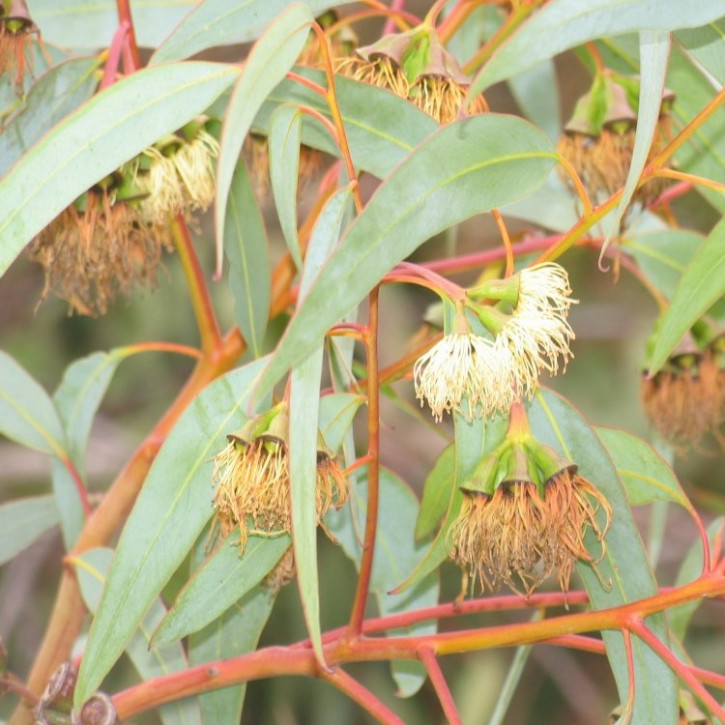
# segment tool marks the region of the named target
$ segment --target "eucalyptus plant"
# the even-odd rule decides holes
[[[0,564],[13,560],[56,525],[62,536],[55,601],[29,671],[17,670],[17,631],[0,648],[0,687],[11,723],[113,723],[151,712],[163,725],[240,722],[248,682],[294,675],[321,680],[350,701],[349,721],[462,723],[466,720],[449,656],[517,646],[508,676],[487,714],[499,724],[522,697],[531,723],[556,722],[524,692],[526,658],[543,644],[607,659],[614,683],[600,685],[607,708],[590,716],[623,723],[725,722],[725,671],[698,663],[687,632],[701,602],[715,599],[709,623],[722,634],[725,573],[720,495],[705,499],[682,475],[684,463],[722,458],[725,415],[725,111],[725,8],[720,0],[458,0],[378,2],[175,0],[157,5],[129,0],[2,0],[0,18],[0,274],[10,278],[29,259],[44,276],[32,305],[64,311],[114,339],[111,348],[72,360],[52,394],[33,375],[21,352],[0,352],[0,434],[52,462],[42,496],[7,495],[0,509]],[[620,374],[639,383],[648,439],[635,435],[624,411],[613,429],[589,420],[560,391],[570,369],[590,377],[597,360],[576,358],[587,324],[598,324],[590,288],[601,284],[614,300],[626,280],[652,299],[649,341],[638,340],[641,364],[623,363]],[[172,401],[104,491],[92,486],[86,459],[92,427],[119,366],[128,358],[158,350],[192,359],[193,367]],[[166,311],[194,328],[197,344],[143,338],[112,322],[131,298],[152,318],[159,311],[152,290],[176,283],[190,303]],[[430,435],[441,443],[426,476],[391,469],[381,443],[398,445],[401,435]],[[391,285],[430,304],[396,358],[382,363],[381,348],[400,334],[388,321],[400,297],[380,293]],[[306,629],[290,639],[277,637],[275,605],[283,595],[293,602]],[[389,662],[397,698],[349,664]],[[657,558],[665,543],[679,570],[674,586]],[[331,562],[346,562],[353,586],[336,585]],[[586,78],[579,98],[559,101],[577,76]],[[406,425],[388,426],[390,400]],[[231,313],[218,302],[221,289],[235,302]],[[136,674],[118,676],[126,654]]]

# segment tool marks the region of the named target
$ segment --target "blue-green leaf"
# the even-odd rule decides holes
[[[444,450],[427,476],[423,490],[423,495],[415,531],[416,540],[427,536],[433,532],[447,511],[455,481],[456,455],[455,447],[451,445]]]
[[[259,586],[253,589],[216,621],[190,638],[189,649],[190,665],[197,665],[232,657],[255,649],[262,631],[271,613],[276,596],[274,592]],[[209,725],[239,722],[246,688],[246,682],[238,685],[208,692],[199,697],[203,722]]]
[[[262,346],[269,313],[270,289],[269,261],[267,251],[268,242],[263,217],[256,200],[249,175],[244,160],[239,158],[231,183],[224,232],[224,250],[229,263],[228,283],[235,300],[234,316],[254,356],[259,357],[262,353]]]
[[[257,38],[265,28],[270,23],[289,6],[288,0],[242,0],[232,3],[227,0],[206,0],[199,3],[158,49],[151,59],[152,64],[187,58],[203,50],[211,47],[249,42]],[[307,0],[306,4],[316,16],[331,7],[344,5],[354,0],[331,1],[327,0]]]
[[[52,401],[43,388],[7,353],[0,351],[0,433],[25,446],[62,458],[66,456],[66,445],[63,427],[57,411]]]
[[[323,347],[321,343],[314,351],[293,370],[291,376],[289,445],[292,509],[292,532],[298,583],[307,627],[318,659],[323,662],[319,609],[319,579],[317,563],[317,492],[317,458],[321,375],[323,358]],[[348,189],[343,189],[330,199],[321,213],[311,236],[300,288],[300,303],[304,304],[304,299],[312,283],[339,238],[342,215],[350,193]]]
[[[88,48],[95,49],[109,46],[118,25],[118,13],[116,0],[65,0],[26,0],[32,17],[41,30],[45,41],[67,48]],[[132,7],[136,36],[140,46],[154,47],[160,44],[196,4],[199,0],[135,0]]]
[[[92,95],[98,83],[96,72],[99,66],[98,56],[71,59],[60,63],[39,78],[29,91],[22,107],[10,120],[0,136],[0,178],[4,175],[19,157],[41,138],[43,134]]]
[[[513,33],[496,51],[474,80],[470,93],[475,94],[497,82],[507,79],[530,68],[541,61],[593,39],[645,30],[650,31],[667,31],[700,26],[715,20],[724,14],[721,0],[702,0],[696,3],[664,3],[659,0],[588,0],[583,5],[581,0],[558,0],[547,4],[535,13]]]
[[[57,524],[59,520],[59,513],[53,496],[46,495],[42,496],[19,499],[0,505],[0,565],[10,560],[33,543],[37,538]]]
[[[577,570],[583,581],[593,607],[597,609],[608,608],[657,594],[657,588],[639,533],[634,522],[623,488],[613,464],[597,435],[578,412],[565,400],[551,391],[541,390],[530,409],[530,423],[536,437],[559,450],[565,457],[579,466],[579,473],[594,484],[607,499],[613,511],[612,525],[607,535],[605,555],[598,564],[599,577],[589,565],[579,564]],[[633,644],[636,685],[633,723],[640,725],[653,722],[673,724],[677,722],[677,681],[672,672],[660,658],[635,637]],[[626,702],[629,692],[627,661],[621,634],[604,631],[603,636],[622,702]],[[664,643],[668,642],[666,626],[662,615],[648,618],[648,625]],[[585,542],[592,552],[598,552],[599,546],[590,531]],[[612,584],[608,589],[603,588],[599,578]]]
[[[127,644],[126,651],[137,672],[144,680],[187,669],[189,664],[182,646],[177,643],[163,648],[151,643],[151,634],[165,615],[166,609],[161,601],[157,599],[152,604],[149,610]],[[81,592],[87,606],[92,613],[97,610],[113,555],[113,550],[105,548],[97,548],[85,552],[74,559]],[[163,725],[201,725],[201,715],[197,698],[188,698],[164,705],[157,709]]]
[[[640,45],[640,85],[636,131],[632,156],[623,192],[613,216],[609,221],[610,227],[601,249],[600,256],[601,262],[612,237],[618,233],[621,220],[635,192],[638,181],[646,164],[659,121],[662,99],[665,88],[671,41],[670,33],[666,31],[651,31],[643,30],[639,33]]]
[[[188,407],[166,440],[154,462],[121,536],[100,604],[92,625],[76,688],[76,704],[80,705],[95,691],[118,658],[149,607],[186,556],[212,514],[211,497],[212,456],[224,447],[226,434],[241,427],[246,420],[250,386],[263,364],[262,360],[232,371],[210,384]]]
[[[610,428],[596,427],[595,431],[606,448],[613,461],[622,482],[630,504],[634,506],[644,505],[657,501],[675,502],[689,510],[693,508],[672,469],[650,445],[642,439],[624,431]]]
[[[679,341],[692,326],[725,292],[725,219],[712,230],[708,238],[702,243],[685,270],[660,325],[650,362],[649,374],[655,374],[662,366]]]
[[[291,106],[282,106],[273,114],[268,138],[269,150],[269,167],[271,185],[281,229],[288,249],[298,270],[302,268],[302,260],[297,231],[297,198],[302,117],[298,109]]]
[[[238,532],[232,532],[213,555],[197,570],[181,591],[174,604],[153,635],[153,640],[159,647],[177,641],[187,635],[198,632],[222,615],[251,590],[270,572],[291,544],[290,537],[285,535],[270,538],[250,535],[241,557],[237,541]]]
[[[295,2],[287,8],[265,32],[252,49],[230,99],[222,133],[219,161],[217,171],[217,195],[215,211],[215,220],[217,239],[217,266],[221,265],[221,246],[224,236],[227,201],[232,178],[244,140],[258,111],[265,99],[291,68],[303,48],[310,31],[310,26],[313,19],[308,8]]]

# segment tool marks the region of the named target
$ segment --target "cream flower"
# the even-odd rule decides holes
[[[498,411],[507,411],[515,400],[514,380],[512,376],[511,358],[508,352],[483,337],[466,333],[454,333],[445,337],[425,354],[417,360],[413,370],[416,394],[422,405],[427,402],[436,421],[441,421],[444,412],[459,412],[469,421],[474,417],[487,417]]]
[[[568,361],[572,356],[569,342],[576,337],[566,318],[571,305],[577,301],[570,298],[571,291],[566,271],[558,265],[549,263],[522,270],[520,274],[518,299],[510,319],[504,324],[495,341],[503,355],[505,350],[512,358],[514,377],[520,397],[531,397],[538,385],[538,375],[543,369],[552,375],[559,373],[560,365],[565,369]]]

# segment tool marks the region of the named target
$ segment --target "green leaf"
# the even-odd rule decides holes
[[[129,353],[123,348],[119,348],[108,353],[98,352],[77,360],[67,368],[60,384],[53,395],[53,400],[66,431],[70,456],[79,471],[84,472],[86,451],[91,427],[101,401],[119,364]]]
[[[211,493],[212,456],[224,447],[226,434],[241,427],[246,420],[250,386],[264,361],[256,362],[230,372],[210,384],[189,406],[175,426],[159,452],[121,535],[100,605],[91,627],[75,693],[76,705],[80,706],[97,688],[120,655],[148,608],[184,559],[212,514]]]
[[[71,552],[86,522],[86,514],[78,485],[67,465],[57,458],[53,457],[51,463],[53,494],[55,498],[58,511],[65,552]]]
[[[222,615],[240,599],[253,589],[275,566],[291,544],[290,536],[267,537],[249,536],[243,553],[240,557],[237,532],[232,532],[213,555],[200,566],[182,590],[171,608],[153,635],[153,641],[159,646],[164,646],[202,629]]]
[[[187,58],[211,47],[249,42],[257,38],[268,25],[289,6],[288,0],[242,0],[232,3],[227,0],[204,0],[192,11],[157,50],[150,62],[154,64]],[[331,7],[344,5],[354,0],[340,0],[333,2],[326,0],[307,0],[306,4],[316,16]]]
[[[288,249],[298,270],[302,268],[302,261],[297,230],[297,199],[300,153],[300,145],[302,118],[300,111],[293,106],[282,106],[276,110],[272,117],[268,140],[269,148],[269,168],[271,185],[281,229]]]
[[[577,570],[585,585],[593,608],[603,609],[657,594],[657,587],[638,531],[616,470],[600,439],[579,413],[565,400],[549,390],[541,390],[532,404],[529,415],[533,433],[545,443],[553,446],[568,459],[578,464],[580,474],[594,484],[607,499],[613,511],[612,525],[607,535],[605,556],[596,566],[603,581],[612,581],[609,590],[603,588],[598,577],[590,566],[579,563]],[[662,660],[640,641],[633,637],[634,664],[636,685],[633,724],[654,723],[677,723],[677,681],[672,672]],[[627,660],[621,634],[613,632],[602,632],[610,664],[614,673],[621,701],[626,702],[629,692]],[[668,642],[666,626],[662,615],[648,617],[648,625],[664,643]],[[598,552],[599,547],[590,531],[585,542],[592,552]]]
[[[115,0],[32,0],[26,0],[33,19],[41,30],[45,41],[62,47],[96,49],[110,45],[113,35],[118,27],[118,12]],[[133,16],[136,36],[139,44],[145,47],[154,47],[160,44],[196,4],[199,0],[133,0]]]
[[[725,58],[722,52],[722,42],[725,35],[725,17],[702,28],[682,30],[675,33],[675,41],[682,49],[684,53],[702,67],[721,84],[725,84]]]
[[[58,509],[53,496],[47,495],[16,500],[0,505],[0,565],[4,564],[29,546],[39,537],[58,523],[59,519]]]
[[[269,260],[267,255],[268,241],[262,213],[258,206],[244,160],[239,158],[231,183],[224,234],[224,250],[229,262],[228,283],[235,301],[234,317],[255,357],[261,356],[265,331],[269,314],[270,294]]]
[[[7,353],[0,351],[0,433],[25,446],[62,458],[67,457],[63,426],[53,403],[43,388]]]
[[[312,17],[307,6],[295,3],[287,8],[265,32],[252,48],[230,98],[222,133],[219,161],[217,169],[217,196],[215,210],[215,222],[218,246],[224,238],[227,201],[231,181],[244,140],[258,111],[265,99],[291,68],[304,46],[310,31]],[[217,248],[217,264],[221,265],[221,249]]]
[[[5,241],[0,248],[0,276],[4,273],[25,245],[54,218],[88,188],[166,134],[175,130],[205,109],[237,77],[238,69],[225,64],[189,62],[141,70],[119,81],[98,94],[58,124],[16,163],[0,183],[0,237]]]
[[[600,264],[612,237],[618,234],[621,222],[635,192],[637,184],[647,162],[654,137],[658,126],[668,66],[671,42],[670,33],[666,31],[653,31],[643,30],[639,33],[640,53],[640,86],[635,139],[630,164],[621,198],[613,215],[608,222],[610,226],[600,252]]]
[[[687,264],[703,240],[703,236],[693,231],[681,229],[668,229],[638,234],[625,238],[624,244],[636,261],[638,266],[647,278],[666,298],[671,299]]]
[[[346,435],[351,428],[353,419],[358,409],[366,400],[365,396],[347,393],[337,393],[323,396],[320,401],[319,424],[327,446],[333,451],[337,451],[343,444]]]
[[[383,468],[380,472],[380,494],[378,524],[370,591],[375,595],[382,616],[435,605],[438,601],[439,587],[437,574],[430,572],[404,594],[390,593],[395,584],[399,583],[416,564],[427,545],[415,542],[413,533],[418,512],[418,500],[408,485],[390,471]],[[342,546],[346,554],[359,568],[361,547],[356,531],[364,530],[367,505],[367,480],[361,480],[355,491],[355,506],[329,514],[325,522]],[[417,691],[425,679],[425,671],[416,663],[394,663],[393,672],[401,696],[410,696]],[[436,632],[436,622],[425,622],[403,629],[391,631],[389,636],[417,636]],[[351,511],[356,513],[357,522],[353,523]]]
[[[317,459],[320,398],[320,387],[324,348],[322,343],[292,371],[290,397],[289,444],[291,490],[292,530],[297,578],[306,623],[318,660],[324,663],[319,615],[319,578],[317,562]],[[300,285],[299,304],[304,304],[304,300],[313,281],[338,240],[343,212],[350,195],[349,189],[343,189],[330,199],[321,213],[312,233]]]
[[[126,651],[134,667],[143,680],[188,669],[188,663],[183,647],[178,643],[162,648],[151,643],[151,634],[166,613],[166,609],[161,601],[157,599],[153,603],[137,629],[129,640]],[[79,556],[73,558],[82,595],[88,608],[92,613],[97,610],[113,556],[113,550],[105,548],[97,548],[85,552]],[[201,725],[201,717],[198,700],[194,697],[159,706],[158,712],[163,725]]]
[[[384,89],[336,75],[335,87],[353,161],[356,167],[383,179],[412,152],[414,148],[439,127],[432,118],[412,104]],[[253,128],[260,133],[269,134],[272,116],[276,109],[287,104],[310,107],[332,121],[330,109],[324,98],[310,89],[294,81],[284,79],[269,95],[256,117]],[[302,143],[338,157],[341,153],[329,133],[319,122],[306,118],[302,126]],[[326,82],[324,73],[301,67],[295,67],[294,71],[325,88]]]
[[[660,325],[651,359],[649,372],[653,375],[659,370],[682,337],[703,314],[725,293],[725,219],[712,230],[708,238],[702,243],[685,270]]]
[[[703,542],[699,538],[693,543],[682,562],[675,581],[677,587],[683,586],[697,579],[703,572]],[[687,633],[691,620],[697,609],[702,603],[703,599],[698,599],[668,610],[667,617],[669,626],[672,633],[676,638],[682,641]],[[707,528],[707,533],[709,544],[712,549],[718,535],[722,530],[725,519],[718,517]]]
[[[429,473],[424,484],[422,500],[415,530],[415,536],[416,540],[426,537],[434,531],[447,511],[455,481],[456,453],[455,448],[452,444],[444,450]]]
[[[191,636],[189,646],[189,659],[192,666],[225,659],[255,650],[262,631],[271,613],[276,594],[259,586],[253,589],[233,607],[225,612],[219,619],[197,634]],[[208,692],[199,697],[203,722],[209,724],[239,723],[246,687],[246,682],[238,685]]]
[[[108,353],[99,352],[73,362],[66,370],[63,379],[53,395],[53,400],[66,432],[70,459],[81,476],[85,480],[86,451],[91,427],[98,408],[119,363],[127,353],[121,348]],[[53,487],[61,517],[61,526],[66,550],[71,551],[85,522],[85,514],[77,486],[67,467],[60,461],[54,458],[52,471]]]
[[[41,138],[43,134],[92,95],[98,83],[96,73],[100,62],[97,56],[70,59],[59,64],[40,77],[30,89],[20,110],[14,114],[0,136],[0,178],[4,175],[18,158]]]
[[[556,72],[553,59],[545,59],[528,70],[510,79],[509,85],[516,101],[528,119],[542,130],[554,143],[561,133],[562,125],[559,108],[560,100]]]
[[[630,505],[635,506],[646,505],[656,501],[674,502],[692,511],[692,505],[683,490],[673,470],[651,446],[643,439],[621,430],[601,427],[595,427],[595,431],[611,457],[624,487]]]
[[[699,26],[715,20],[724,15],[721,0],[702,0],[696,4],[663,3],[659,0],[589,0],[584,4],[579,0],[558,0],[548,4],[536,12],[502,43],[473,81],[469,94],[474,95],[496,83],[514,76],[555,55],[593,39],[639,31],[668,31]]]
[[[382,184],[346,233],[291,322],[260,382],[260,391],[265,392],[289,369],[305,358],[335,321],[353,309],[395,265],[437,233],[472,216],[524,197],[542,183],[553,166],[553,151],[547,139],[529,123],[513,117],[485,114],[447,125],[421,144]]]

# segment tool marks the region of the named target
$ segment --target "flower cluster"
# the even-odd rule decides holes
[[[491,308],[475,307],[484,324],[496,331],[493,341],[471,332],[470,328],[446,336],[417,361],[413,371],[416,394],[422,405],[427,402],[435,419],[440,420],[445,412],[460,412],[468,421],[475,416],[487,417],[498,411],[507,412],[514,402],[533,395],[541,370],[556,375],[572,355],[569,345],[575,334],[566,320],[570,307],[575,301],[570,298],[571,291],[566,271],[558,265],[551,263],[527,268],[508,280],[499,280],[496,284],[483,286],[476,292],[476,296],[513,301],[511,313],[507,316]]]
[[[639,98],[639,79],[620,76],[606,71],[596,75],[589,92],[579,99],[572,117],[565,127],[565,131],[558,144],[558,151],[570,163],[581,179],[589,195],[595,203],[599,203],[613,194],[625,185],[633,153]],[[650,158],[660,152],[672,137],[668,115],[674,99],[673,92],[665,91],[661,112],[650,152]],[[645,203],[659,196],[668,182],[662,177],[650,181],[636,192],[635,199]],[[562,177],[566,183],[571,183],[571,178],[560,168]]]
[[[244,549],[249,533],[259,532],[272,536],[291,532],[291,485],[287,442],[288,418],[286,404],[281,405],[249,421],[240,432],[228,435],[228,444],[215,458],[213,477],[215,489],[213,503],[223,536],[238,528],[240,535],[240,549]],[[346,478],[330,451],[321,442],[317,454],[316,511],[318,525],[330,508],[340,509],[346,502],[348,494]]]
[[[399,97],[410,101],[441,124],[456,120],[464,111],[464,101],[467,97],[470,81],[462,71],[456,59],[441,44],[434,29],[425,24],[404,33],[387,35],[372,45],[359,48],[352,54],[337,63],[336,71],[350,78],[389,90]],[[489,110],[484,97],[480,94],[472,99],[468,113],[477,114]]]
[[[697,445],[709,432],[719,438],[719,429],[725,420],[725,353],[723,349],[724,337],[717,337],[701,350],[694,344],[693,349],[671,356],[660,371],[652,377],[644,375],[641,390],[643,406],[653,427],[669,442],[679,449],[683,449],[690,445]]]
[[[215,191],[214,162],[218,155],[218,142],[208,131],[209,119],[201,118],[150,148],[89,189],[38,234],[29,247],[30,258],[43,266],[45,275],[44,299],[51,291],[68,302],[72,311],[92,316],[105,314],[109,303],[120,293],[128,296],[138,283],[155,285],[162,252],[173,247],[169,219],[179,213],[190,221],[196,211],[205,211],[212,202]]]
[[[597,560],[584,545],[584,535],[590,529],[604,550],[603,540],[611,522],[611,508],[601,493],[577,472],[577,466],[562,461],[554,451],[530,437],[524,441],[506,441],[498,451],[482,460],[472,477],[461,486],[463,497],[460,513],[448,533],[449,555],[464,571],[463,595],[468,587],[468,581],[478,582],[482,588],[492,589],[502,582],[515,591],[529,595],[548,577],[556,573],[561,589],[567,591],[574,563],[581,560],[595,567]],[[603,511],[603,523],[598,520],[598,511]]]

